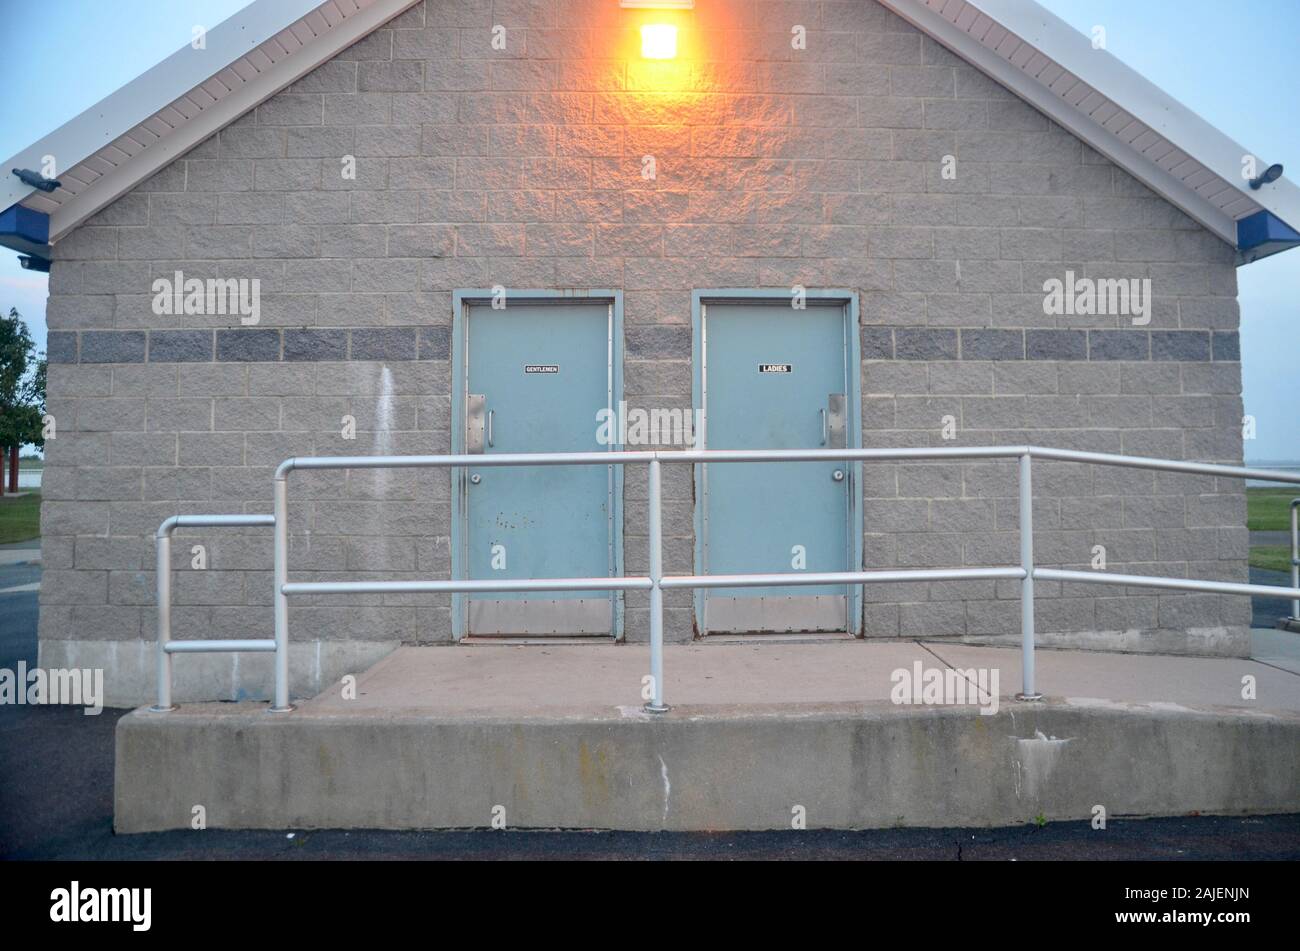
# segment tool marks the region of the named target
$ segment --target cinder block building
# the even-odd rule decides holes
[[[678,11],[613,0],[261,0],[7,164],[0,239],[50,268],[48,409],[58,425],[44,468],[41,663],[105,667],[110,702],[144,702],[154,689],[154,530],[176,513],[271,512],[273,471],[286,458],[328,455],[628,449],[1034,445],[1229,464],[1243,460],[1236,267],[1300,241],[1300,193],[1263,162],[1243,178],[1246,151],[1035,4],[908,0],[699,0]],[[599,576],[646,571],[646,470],[597,466],[578,470],[389,470],[297,473],[291,497],[289,571],[292,579]],[[665,467],[665,573],[1018,565],[1015,462],[1011,461]],[[1035,472],[1034,553],[1044,566],[1245,581],[1248,542],[1242,484],[1213,477],[1047,462]],[[291,607],[294,692],[307,693],[405,643],[440,644],[481,637],[645,640],[647,595],[593,591],[558,596],[390,594],[296,599]],[[1017,640],[1018,583],[980,581],[666,592],[666,639],[784,635]],[[1037,586],[1039,643],[1137,651],[1245,655],[1250,606],[1242,596],[1055,584]],[[177,534],[173,620],[176,637],[269,637],[273,585],[270,535],[252,529]],[[265,696],[264,655],[204,655],[177,669],[182,699]],[[59,186],[47,191],[8,175],[53,154]]]

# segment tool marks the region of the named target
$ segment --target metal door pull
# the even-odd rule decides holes
[[[466,435],[465,440],[466,452],[470,454],[480,454],[484,452],[485,414],[486,395],[470,393],[467,397],[466,418]]]
[[[847,402],[845,394],[839,393],[830,393],[827,399],[827,406],[823,411],[823,444],[833,449],[847,448]]]

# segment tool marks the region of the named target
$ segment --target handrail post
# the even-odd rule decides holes
[[[273,598],[275,651],[274,656],[274,702],[269,712],[284,713],[294,709],[289,701],[288,670],[288,602],[283,587],[287,580],[288,538],[287,473],[282,470],[277,472],[273,483],[274,501],[274,564],[273,568],[274,590]]]
[[[1021,566],[1025,574],[1021,582],[1022,674],[1022,690],[1015,698],[1021,701],[1035,701],[1043,698],[1035,689],[1034,569],[1033,541],[1031,454],[1027,452],[1019,456],[1019,522]]]
[[[644,707],[649,713],[666,713],[670,708],[664,703],[663,682],[663,624],[662,559],[661,465],[657,458],[649,461],[648,480],[648,524],[650,595],[650,665],[652,698]]]
[[[156,653],[157,703],[149,710],[156,713],[165,713],[177,709],[172,701],[172,658],[165,648],[171,637],[171,519],[158,530],[156,537],[156,570],[157,636]]]
[[[1300,588],[1300,512],[1300,497],[1292,500],[1290,507],[1291,541],[1291,588]],[[1291,601],[1291,616],[1293,620],[1300,619],[1300,599]]]

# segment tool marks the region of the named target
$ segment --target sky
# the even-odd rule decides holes
[[[1300,126],[1294,120],[1294,63],[1300,53],[1300,3],[1295,0],[1039,0],[1082,33],[1090,34],[1095,25],[1106,28],[1106,49],[1261,158],[1263,166],[1282,161],[1291,180],[1300,180]],[[28,0],[0,0],[0,155],[12,156],[189,42],[195,24],[209,28],[244,7],[246,0],[55,0],[36,7]],[[1256,421],[1256,438],[1245,444],[1247,462],[1300,461],[1300,421],[1295,380],[1300,359],[1300,334],[1291,326],[1300,298],[1300,252],[1299,248],[1238,268],[1245,409]],[[0,309],[19,308],[42,349],[45,341],[46,276],[20,269],[15,253],[0,247]],[[42,19],[56,18],[58,30],[39,29],[28,21],[38,8]]]

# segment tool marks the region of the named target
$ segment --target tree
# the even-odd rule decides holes
[[[7,317],[0,317],[0,475],[3,475],[3,459],[7,455],[9,460],[8,489],[16,493],[18,481],[19,449],[24,444],[44,445],[45,390],[47,363],[42,354],[38,354],[28,328],[16,309],[11,308]]]

